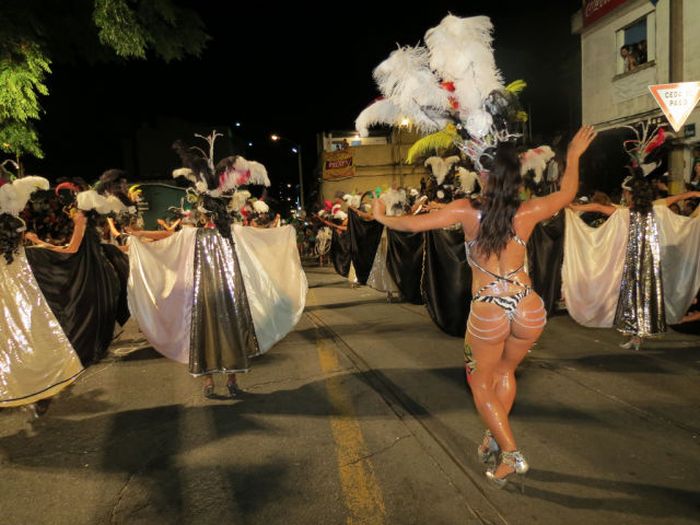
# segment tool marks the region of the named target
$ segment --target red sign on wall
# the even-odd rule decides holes
[[[596,21],[617,8],[627,0],[586,0],[583,9],[583,23],[584,27]]]

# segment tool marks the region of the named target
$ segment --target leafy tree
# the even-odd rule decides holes
[[[32,123],[42,116],[40,97],[48,95],[46,80],[51,71],[51,62],[74,62],[82,59],[92,63],[111,60],[145,59],[151,54],[168,62],[181,59],[189,55],[200,56],[209,37],[205,32],[203,22],[193,10],[176,5],[176,0],[3,0],[0,9],[0,150],[13,156],[19,161],[23,155],[29,154],[39,158],[43,157],[38,135]]]

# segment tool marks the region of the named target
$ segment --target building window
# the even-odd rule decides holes
[[[631,72],[654,59],[655,37],[655,12],[651,12],[650,14],[628,26],[621,29],[617,32],[618,56],[617,74]]]

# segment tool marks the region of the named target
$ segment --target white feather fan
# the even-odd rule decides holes
[[[0,213],[5,213],[17,216],[25,207],[33,191],[50,189],[48,180],[42,177],[34,176],[27,176],[22,178],[16,179],[13,182],[4,184],[0,189]]]
[[[520,160],[521,165],[520,170],[521,176],[532,170],[534,173],[534,181],[539,184],[541,182],[544,171],[546,168],[547,164],[555,155],[551,148],[545,145],[532,149],[528,150],[521,155]]]
[[[425,36],[425,42],[430,51],[430,67],[436,71],[444,81],[452,81],[455,87],[454,95],[459,103],[460,119],[465,123],[471,112],[481,109],[486,98],[493,90],[504,89],[502,76],[495,63],[492,44],[493,25],[488,17],[482,16],[463,18],[447,15],[438,26],[428,30]]]
[[[381,194],[380,198],[384,203],[386,207],[386,216],[397,216],[403,214],[403,209],[406,205],[407,199],[406,191],[403,189],[398,190],[390,189]]]
[[[102,215],[105,215],[111,213],[119,213],[125,210],[126,208],[122,202],[116,197],[111,195],[107,197],[105,197],[99,194],[94,190],[87,190],[77,194],[76,196],[78,209],[85,211],[89,211],[93,210]]]
[[[445,178],[452,166],[456,163],[460,161],[460,157],[455,155],[456,156],[451,156],[444,159],[438,156],[429,157],[424,164],[426,167],[430,167],[431,172],[436,179],[438,185],[443,184]]]

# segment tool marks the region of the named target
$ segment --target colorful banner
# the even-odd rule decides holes
[[[352,149],[349,148],[332,152],[324,152],[324,157],[323,180],[331,180],[343,178],[354,177],[355,175],[355,169]]]
[[[627,0],[586,0],[583,9],[583,26],[585,27],[598,20],[618,7]]]

